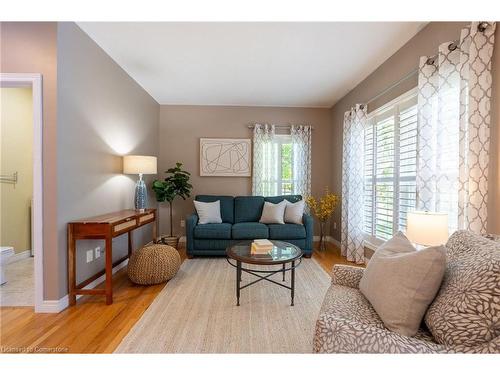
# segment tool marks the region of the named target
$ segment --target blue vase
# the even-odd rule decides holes
[[[146,207],[147,201],[147,192],[146,185],[142,178],[142,175],[139,175],[139,179],[136,184],[135,191],[135,197],[134,201],[135,205],[135,209],[138,210],[144,211]]]

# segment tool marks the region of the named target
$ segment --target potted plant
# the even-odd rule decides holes
[[[190,173],[182,169],[182,163],[177,162],[175,167],[169,169],[165,172],[168,176],[163,181],[159,180],[155,180],[152,185],[152,188],[156,195],[157,202],[168,202],[169,206],[170,222],[170,231],[169,236],[161,236],[161,242],[169,245],[177,249],[179,237],[173,235],[173,224],[172,203],[176,197],[180,197],[184,200],[189,197],[193,186],[189,183]]]
[[[339,202],[339,197],[329,191],[328,187],[326,187],[324,196],[318,200],[314,197],[310,196],[306,198],[306,202],[308,206],[311,210],[313,214],[317,218],[320,223],[320,235],[319,250],[326,250],[325,240],[324,242],[325,225],[328,220],[333,214]]]

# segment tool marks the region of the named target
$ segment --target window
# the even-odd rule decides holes
[[[269,145],[273,150],[268,154],[275,154],[277,162],[274,167],[275,169],[269,178],[265,183],[266,190],[264,195],[271,195],[269,196],[292,194],[294,193],[295,182],[293,178],[293,149],[292,140],[290,135],[275,135],[273,142]]]
[[[415,208],[416,202],[416,173],[417,151],[417,104],[416,91],[412,90],[389,104],[369,114],[368,125],[365,131],[364,148],[364,230],[367,234],[386,241],[397,231],[406,229],[407,213]]]

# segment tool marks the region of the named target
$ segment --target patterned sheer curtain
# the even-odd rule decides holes
[[[275,182],[278,178],[279,168],[278,164],[279,160],[278,153],[279,150],[275,141],[275,126],[266,124],[257,124],[254,126],[253,139],[253,163],[252,186],[252,195],[272,196],[277,195],[277,185]]]
[[[342,183],[341,253],[347,260],[361,264],[364,263],[363,236],[363,188],[364,184],[363,175],[364,131],[367,124],[367,120],[366,105],[359,105],[344,114],[343,137]]]
[[[299,126],[291,125],[291,139],[293,151],[292,154],[293,156],[292,173],[294,181],[293,186],[293,194],[299,194],[305,197],[309,196],[311,192],[311,151],[312,131],[312,127],[300,125]]]
[[[474,21],[470,27],[462,30],[458,43],[445,43],[440,45],[437,57],[421,57],[419,66],[418,92],[418,142],[417,173],[417,208],[423,210],[448,212],[450,231],[458,229],[466,229],[479,233],[485,233],[487,222],[487,187],[490,121],[491,73],[491,61],[494,41],[495,23],[491,23],[483,30],[484,25]]]

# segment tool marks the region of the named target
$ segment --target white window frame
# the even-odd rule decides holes
[[[399,168],[399,157],[400,153],[399,140],[399,107],[412,100],[417,101],[418,88],[415,87],[400,96],[368,113],[367,119],[367,123],[371,124],[376,117],[380,117],[390,111],[393,111],[394,123],[394,132],[395,136],[394,143],[394,165],[393,186],[393,232],[399,231],[399,183],[401,179]],[[364,246],[375,250],[378,246],[382,244],[385,240],[375,236],[374,226],[376,226],[376,219],[373,213],[372,220],[372,233],[364,232]],[[376,206],[375,197],[376,177],[374,174],[372,177],[373,185],[372,183],[373,210],[376,211]],[[375,151],[376,138],[374,129],[373,146]],[[376,169],[376,160],[374,159],[374,169]]]

